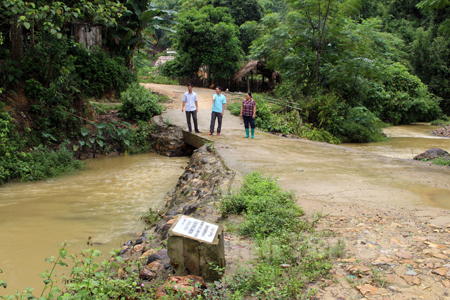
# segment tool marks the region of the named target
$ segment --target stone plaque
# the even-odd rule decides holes
[[[172,230],[174,232],[211,243],[213,242],[215,236],[219,226],[214,224],[210,223],[183,215]]]
[[[221,268],[225,267],[224,237],[223,226],[211,223],[183,215],[173,224],[169,230],[167,247],[168,255],[170,258],[170,263],[176,270],[176,276],[195,275],[203,277],[205,281],[212,282],[221,278],[222,274],[215,266]]]

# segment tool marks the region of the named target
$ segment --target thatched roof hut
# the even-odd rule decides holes
[[[248,85],[249,85],[249,75],[256,74],[263,74],[263,83],[266,76],[269,80],[269,85],[274,85],[276,81],[276,83],[281,83],[281,74],[277,71],[266,68],[266,62],[263,60],[251,60],[241,69],[232,76],[233,80],[238,81],[236,82],[241,82],[244,76],[246,76]]]

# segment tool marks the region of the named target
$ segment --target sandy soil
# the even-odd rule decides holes
[[[194,88],[199,98],[199,125],[201,136],[215,141],[216,148],[229,167],[244,174],[257,170],[266,175],[277,177],[280,184],[285,190],[293,190],[298,197],[298,202],[308,215],[319,213],[325,215],[318,228],[329,233],[323,239],[332,246],[342,239],[346,246],[345,259],[335,261],[332,280],[325,280],[317,284],[319,291],[318,299],[450,299],[450,168],[412,160],[387,157],[344,147],[298,139],[285,138],[257,131],[255,139],[245,139],[242,119],[225,112],[221,136],[208,136],[213,90]],[[166,85],[146,84],[148,88],[169,96],[172,100],[163,116],[171,122],[183,128],[187,127],[184,113],[181,112],[181,98],[187,87]],[[226,95],[228,101],[237,96]]]

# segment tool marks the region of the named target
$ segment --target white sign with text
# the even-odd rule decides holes
[[[172,231],[181,234],[198,239],[211,243],[213,241],[219,226],[217,225],[183,215],[176,225]]]

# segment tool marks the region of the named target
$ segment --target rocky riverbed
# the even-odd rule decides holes
[[[433,130],[432,132],[434,135],[442,137],[446,137],[450,138],[450,126],[446,126]]]

